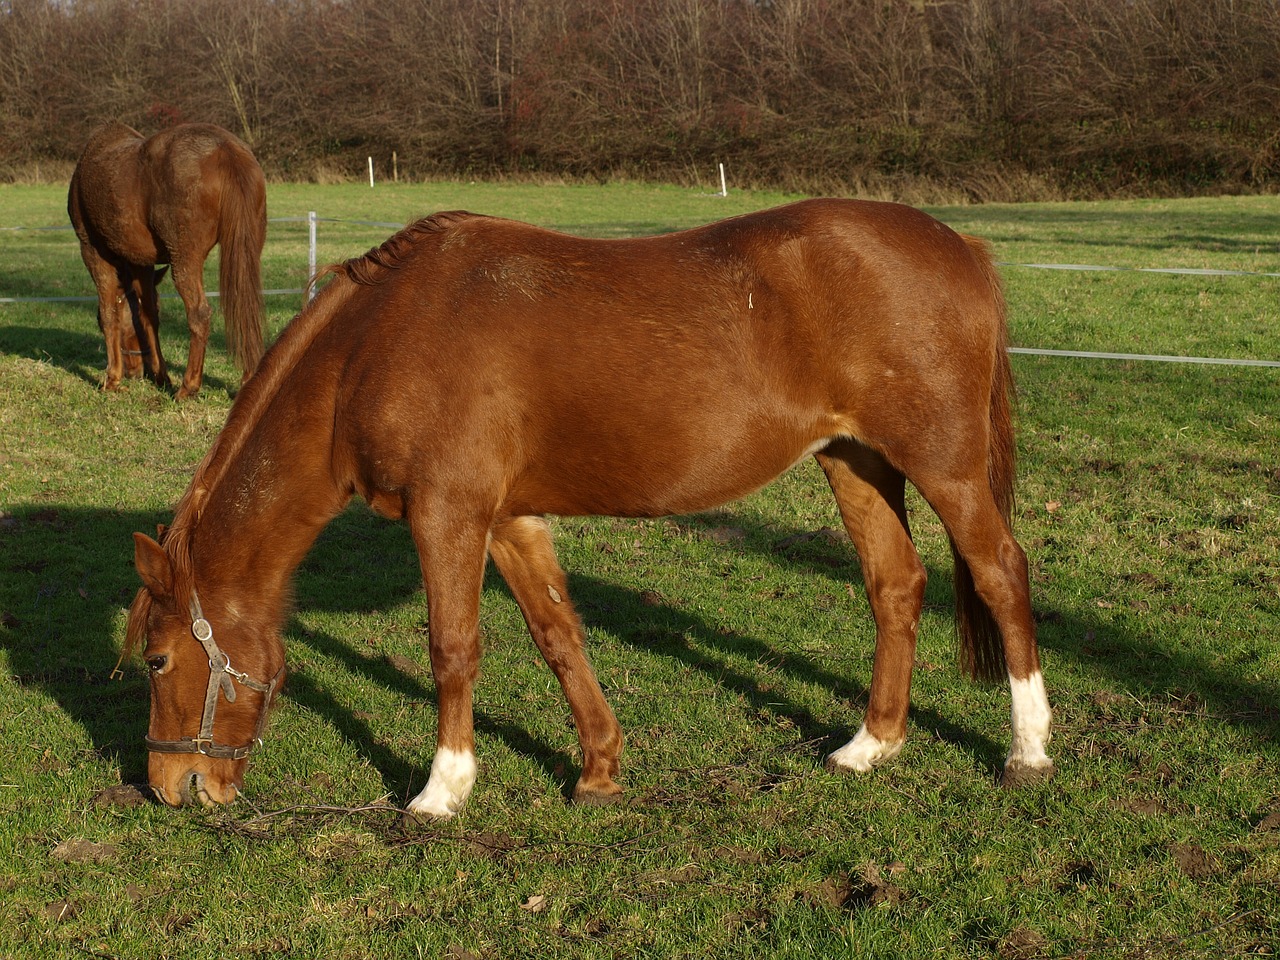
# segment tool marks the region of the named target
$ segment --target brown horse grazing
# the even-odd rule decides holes
[[[429,611],[430,659],[438,696],[438,742],[427,785],[408,805],[418,817],[449,817],[465,803],[476,778],[471,697],[479,660],[478,614],[486,556],[496,562],[573,711],[583,756],[574,798],[590,803],[615,797],[623,734],[584,655],[584,636],[542,514],[647,516],[698,511],[743,496],[813,454],[825,472],[860,560],[876,624],[876,650],[866,720],[852,740],[827,758],[832,769],[865,770],[893,756],[903,744],[925,571],[909,536],[903,484],[909,479],[943,520],[954,548],[962,663],[978,677],[1006,672],[1012,687],[1012,746],[1005,765],[1006,782],[1048,776],[1050,712],[1040,671],[1025,557],[1009,527],[1014,471],[1006,329],[999,283],[984,245],[907,206],[814,199],[656,238],[585,240],[505,220],[452,212],[419,220],[364,256],[326,269],[336,277],[285,331],[235,402],[224,429],[200,465],[160,543],[136,533],[135,564],[144,584],[130,610],[125,652],[143,637],[152,676],[148,777],[164,802],[233,800],[285,667],[280,633],[293,573],[323,527],[358,493],[381,515],[407,520],[418,550]]]
[[[265,184],[261,169],[247,146],[231,133],[211,124],[182,124],[147,138],[122,123],[109,123],[93,132],[71,178],[67,210],[80,242],[82,257],[96,285],[99,301],[98,318],[107,346],[106,390],[117,389],[122,376],[148,375],[160,387],[171,384],[158,339],[159,314],[155,286],[162,273],[153,270],[154,264],[171,264],[174,283],[185,305],[190,335],[189,360],[177,398],[191,397],[200,389],[211,311],[203,286],[203,264],[215,243],[220,246],[220,290],[228,344],[245,378],[254,371],[263,353],[263,309],[259,266],[266,228]]]

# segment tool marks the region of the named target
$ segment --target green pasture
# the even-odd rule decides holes
[[[950,554],[937,520],[917,498],[910,508],[929,576],[908,744],[897,761],[865,777],[826,774],[820,760],[857,728],[865,702],[875,635],[858,568],[818,469],[805,463],[761,493],[708,515],[657,520],[565,519],[553,523],[601,680],[627,734],[622,805],[580,809],[566,802],[580,763],[569,711],[498,577],[486,583],[482,624],[487,652],[476,699],[481,780],[456,821],[402,833],[396,809],[423,786],[433,750],[436,708],[425,647],[425,609],[408,532],[356,505],[329,527],[299,572],[286,638],[291,675],[239,802],[226,809],[169,811],[121,788],[145,781],[146,677],[137,661],[109,680],[123,639],[123,611],[136,589],[130,534],[163,523],[225,418],[237,378],[215,333],[201,396],[181,405],[143,381],[107,396],[98,389],[105,360],[91,302],[0,302],[0,955],[18,957],[787,957],[1206,958],[1275,953],[1280,937],[1280,368],[1014,356],[1021,435],[1017,534],[1029,553],[1046,677],[1055,712],[1054,781],[1008,792],[995,785],[1009,736],[1008,690],[963,682],[954,666]],[[955,228],[990,238],[1005,277],[1015,345],[1038,348],[1280,360],[1280,277],[1045,271],[1017,264],[1056,263],[1280,272],[1280,196],[1192,200],[950,207],[931,211]],[[467,208],[602,237],[662,232],[789,200],[760,192],[717,197],[671,187],[439,183],[422,185],[270,186],[270,218],[319,216],[319,263],[360,255],[392,231],[351,221],[401,224],[430,211]],[[0,297],[87,297],[93,292],[70,230],[0,230]],[[307,224],[273,221],[263,264],[267,289],[300,289],[307,277]],[[63,188],[0,185],[0,228],[64,225]],[[186,334],[177,300],[164,300],[165,352],[176,375],[185,364]],[[273,336],[301,306],[297,293],[267,298]]]

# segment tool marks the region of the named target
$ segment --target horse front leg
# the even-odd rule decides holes
[[[203,286],[203,262],[175,261],[172,265],[173,281],[185,307],[190,337],[187,366],[176,399],[181,400],[186,399],[198,393],[202,385],[203,369],[211,320],[211,310]]]
[[[123,378],[128,379],[140,378],[143,373],[143,350],[139,342],[140,312],[140,300],[141,292],[136,274],[131,274],[122,302],[123,309],[119,326],[120,349],[123,366]]]
[[[408,814],[423,819],[451,818],[463,807],[473,788],[478,773],[474,739],[473,691],[478,671],[480,652],[478,615],[485,560],[487,528],[450,520],[444,503],[433,509],[410,521],[418,551],[428,603],[430,660],[437,693],[438,717],[437,745],[427,785],[407,805]]]
[[[539,517],[517,517],[495,526],[489,551],[518,604],[537,646],[560,683],[572,711],[583,756],[582,771],[574,791],[574,802],[589,804],[607,803],[617,799],[623,791],[614,779],[619,773],[623,734],[585,654],[585,633],[568,594],[566,577],[557,560],[546,522]]]
[[[827,769],[864,772],[896,756],[905,742],[917,629],[922,609],[926,575],[910,536],[904,503],[905,478],[874,452],[852,441],[840,441],[817,455],[837,500],[844,524],[861,559],[865,586],[876,624],[876,645],[868,705],[864,722],[853,739],[827,757]]]

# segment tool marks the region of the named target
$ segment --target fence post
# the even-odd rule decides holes
[[[309,211],[308,215],[309,235],[309,265],[307,289],[305,298],[308,302],[314,294],[314,289],[312,282],[316,272],[317,222],[317,215],[315,211]]]

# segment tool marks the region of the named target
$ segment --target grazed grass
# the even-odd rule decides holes
[[[961,683],[952,664],[949,553],[935,517],[915,500],[911,519],[931,578],[921,632],[910,739],[901,759],[866,779],[829,775],[818,761],[860,722],[875,635],[859,577],[818,470],[806,463],[760,494],[708,516],[651,521],[556,520],[557,543],[590,632],[593,660],[627,734],[624,806],[580,810],[565,803],[579,764],[568,710],[498,578],[485,585],[485,670],[477,695],[481,781],[461,818],[419,834],[398,833],[394,808],[422,786],[432,750],[435,716],[416,563],[406,531],[353,507],[327,531],[301,570],[286,638],[292,675],[240,803],[227,810],[178,812],[105,800],[103,788],[145,779],[146,682],[137,666],[108,683],[134,578],[129,534],[161,523],[224,419],[235,375],[216,340],[203,394],[181,407],[142,383],[108,397],[97,390],[103,359],[90,303],[0,305],[0,954],[19,956],[516,956],[1223,957],[1280,948],[1280,713],[1280,553],[1278,371],[1014,357],[1020,386],[1019,535],[1030,553],[1047,675],[1056,710],[1058,778],[1046,787],[1003,793],[992,785],[1009,736],[1006,691]],[[1275,280],[1006,270],[1016,340],[1027,346],[1279,358]],[[999,259],[1277,270],[1280,202],[1248,200],[946,208],[944,220],[996,240]],[[434,209],[470,207],[602,235],[661,231],[778,201],[758,194],[713,200],[672,189],[442,185],[400,189],[272,187],[270,212],[400,222]],[[0,233],[0,295],[86,295],[89,283],[69,233]],[[272,224],[265,285],[299,287],[305,275],[305,227]],[[0,187],[5,226],[59,223],[59,190]],[[390,231],[322,223],[322,261],[359,254]],[[166,353],[179,369],[186,349],[174,302],[166,301]],[[271,299],[275,330],[299,304]]]

